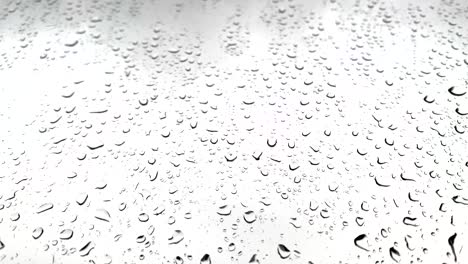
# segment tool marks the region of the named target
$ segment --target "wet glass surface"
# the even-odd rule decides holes
[[[117,1],[3,0],[0,6],[0,263],[213,263],[467,263],[468,219],[468,40],[468,1],[307,1],[297,0],[249,1],[219,0],[189,1],[141,0]]]

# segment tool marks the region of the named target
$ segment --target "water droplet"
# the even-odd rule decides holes
[[[244,213],[243,217],[245,221],[246,222],[250,224],[256,221],[257,218],[254,212],[252,211],[248,211]]]
[[[176,230],[172,233],[174,234],[167,240],[169,240],[169,244],[177,244],[183,240],[184,238],[183,232],[180,230]]]
[[[283,259],[289,258],[291,253],[289,249],[284,245],[282,244],[278,244],[277,251],[280,257]]]
[[[200,261],[200,264],[211,264],[211,258],[209,254],[205,254],[205,256],[204,254]]]
[[[36,213],[39,214],[40,214],[52,209],[53,208],[53,204],[51,203],[46,203],[42,205],[37,209]]]
[[[35,239],[39,239],[42,235],[44,231],[42,227],[37,227],[39,228],[35,228],[33,231],[32,237]]]
[[[65,229],[60,232],[60,239],[64,240],[68,240],[72,238],[73,236],[73,231],[70,229]]]

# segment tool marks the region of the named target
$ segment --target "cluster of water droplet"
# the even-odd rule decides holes
[[[462,249],[468,234],[466,179],[467,174],[468,84],[468,4],[462,1],[335,1],[315,2],[298,0],[246,1],[72,1],[7,1],[0,11],[0,98],[0,263],[300,263],[462,263],[468,256]]]

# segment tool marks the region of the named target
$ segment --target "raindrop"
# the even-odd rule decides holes
[[[65,229],[60,232],[60,239],[64,240],[68,240],[71,239],[73,235],[73,231],[70,229]]]
[[[172,233],[174,234],[167,240],[169,240],[169,244],[177,244],[183,240],[184,238],[184,236],[181,230],[176,230]]]
[[[244,213],[243,217],[245,221],[246,222],[250,224],[256,221],[257,218],[254,212],[252,211],[248,211]]]
[[[53,208],[53,204],[51,203],[46,203],[42,205],[37,209],[36,213],[39,214],[40,214],[52,209]]]
[[[39,239],[42,235],[44,231],[42,227],[37,227],[39,228],[35,228],[33,231],[32,237],[35,239]]]
[[[278,244],[277,251],[280,257],[283,259],[289,258],[289,257],[291,253],[289,249],[285,246],[282,244]]]
[[[209,254],[205,254],[205,256],[204,254],[200,261],[200,264],[211,264],[211,258]]]

